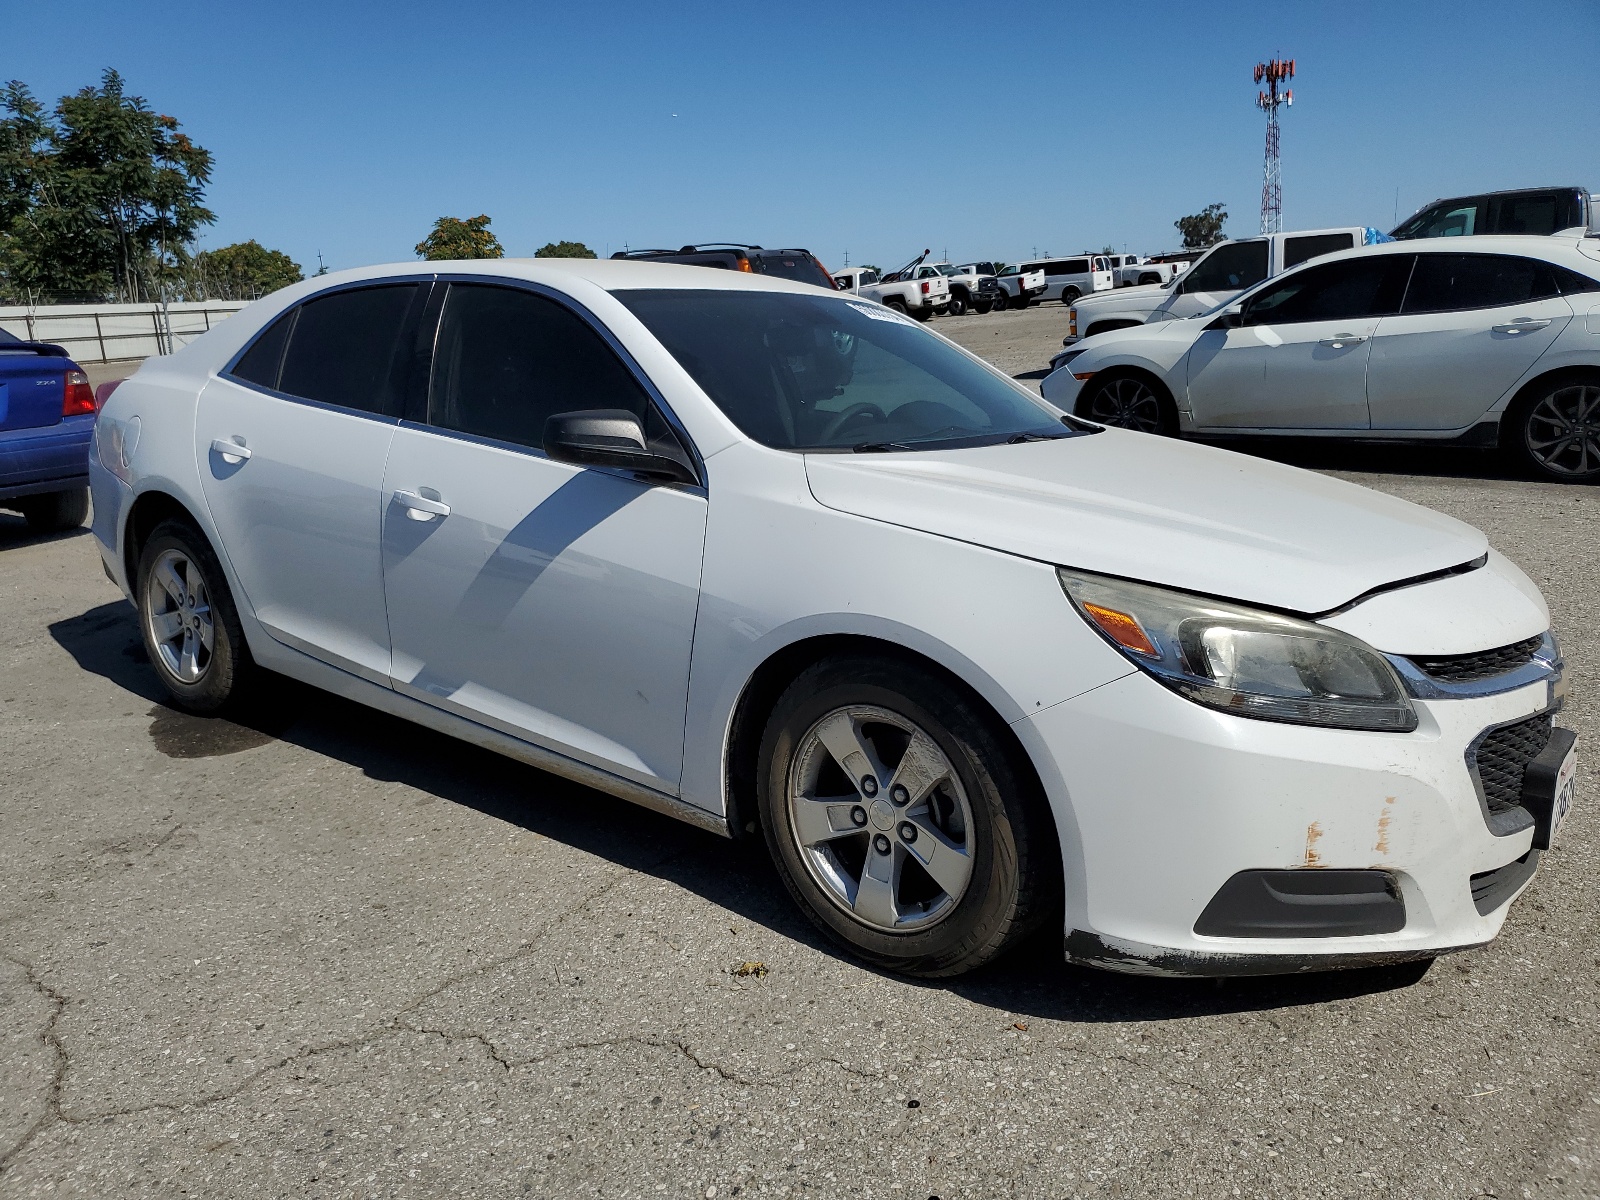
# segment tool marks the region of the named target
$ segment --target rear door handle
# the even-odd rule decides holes
[[[1543,329],[1552,322],[1548,319],[1519,318],[1507,323],[1497,324],[1492,327],[1493,332],[1504,334],[1518,334]]]
[[[412,520],[426,522],[438,517],[447,517],[451,511],[450,507],[442,501],[425,497],[415,492],[404,490],[397,490],[394,494],[394,499],[406,509],[407,516]]]
[[[211,449],[223,457],[224,461],[230,464],[236,464],[252,457],[252,453],[244,444],[242,440],[233,439],[215,438],[211,444]]]
[[[1365,335],[1340,334],[1330,338],[1321,340],[1318,344],[1326,347],[1337,348],[1359,344],[1367,340]]]

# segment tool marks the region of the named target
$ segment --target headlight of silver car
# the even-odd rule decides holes
[[[1352,635],[1308,621],[1199,596],[1064,568],[1057,570],[1063,590],[1090,625],[1136,665],[1189,700],[1236,715],[1274,721],[1371,731],[1408,732],[1417,728],[1418,718],[1394,670],[1379,652]]]

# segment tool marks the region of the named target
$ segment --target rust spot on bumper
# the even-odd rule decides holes
[[[1321,854],[1316,849],[1316,843],[1323,837],[1324,832],[1319,822],[1311,822],[1307,829],[1303,865],[1307,867],[1318,867],[1323,865]]]

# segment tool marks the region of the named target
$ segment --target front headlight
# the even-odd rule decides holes
[[[1352,635],[1308,621],[1199,596],[1063,568],[1057,571],[1063,590],[1090,625],[1136,665],[1189,700],[1236,715],[1274,721],[1373,731],[1410,732],[1419,721],[1396,673],[1377,651]]]

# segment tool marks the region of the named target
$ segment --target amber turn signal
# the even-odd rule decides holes
[[[1154,658],[1159,657],[1159,653],[1136,618],[1126,613],[1085,601],[1082,605],[1083,610],[1100,629],[1119,645],[1130,651]]]

